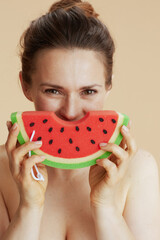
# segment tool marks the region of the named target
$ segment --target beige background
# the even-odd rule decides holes
[[[160,129],[159,125],[160,111],[159,105],[160,101],[160,18],[159,10],[160,8],[160,0],[115,0],[111,1],[107,0],[90,0],[103,21],[107,24],[115,41],[116,47],[113,86],[112,91],[106,104],[106,109],[113,109],[127,114],[132,120],[132,133],[136,139],[138,146],[149,151],[160,161],[159,140]],[[20,69],[20,62],[17,53],[17,45],[21,34],[28,25],[31,20],[46,12],[53,1],[51,0],[13,0],[0,0],[0,77],[0,144],[5,142],[7,135],[7,131],[5,123],[9,118],[11,112],[18,111],[33,110],[32,104],[27,101],[23,95],[18,80],[18,73]]]

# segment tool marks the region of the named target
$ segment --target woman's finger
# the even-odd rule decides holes
[[[105,145],[104,144],[103,142],[101,145],[100,143],[100,146],[102,150],[112,152],[113,155],[112,156],[114,155],[116,157],[114,163],[118,166],[120,165],[122,161],[128,157],[128,153],[123,149],[117,145],[113,143],[109,143]]]
[[[11,121],[7,121],[6,123],[8,130],[9,132],[12,126],[12,122]]]
[[[119,146],[125,150],[127,150],[127,147],[125,138],[123,138]],[[131,129],[131,120],[129,120],[128,125],[127,124],[128,129]]]
[[[136,152],[137,148],[136,143],[134,139],[131,135],[129,129],[125,126],[123,125],[121,129],[121,132],[126,142],[127,148],[127,153],[128,151],[129,155],[132,155]]]
[[[15,154],[17,161],[16,161],[18,164],[19,160],[23,160],[25,155],[30,151],[40,148],[42,144],[42,141],[37,141],[33,142],[27,142],[16,149],[15,150],[13,154],[14,156]]]
[[[127,126],[130,130],[131,129],[132,121],[130,119]]]
[[[24,179],[28,178],[29,175],[30,177],[32,167],[36,164],[41,163],[43,160],[44,162],[45,156],[42,156],[34,155],[24,160],[21,165],[21,172],[22,176]]]
[[[11,152],[16,148],[17,138],[19,131],[19,127],[17,123],[14,123],[14,124],[11,128],[9,132],[9,133],[5,146],[8,154],[10,154],[10,152]]]
[[[18,148],[13,151],[12,154],[12,160],[11,165],[12,173],[15,177],[16,176],[19,174],[21,167],[22,164],[24,160],[28,158],[27,156],[29,151],[37,149],[42,145],[42,142],[40,141],[36,142],[28,142],[22,145]]]
[[[95,162],[98,164],[98,165],[103,167],[104,169],[105,167],[106,173],[105,177],[104,179],[107,184],[109,184],[113,182],[114,181],[115,181],[118,170],[117,166],[111,161],[108,159],[100,159]]]
[[[126,144],[126,140],[123,138],[120,144],[118,145],[125,150],[126,150],[127,146]]]

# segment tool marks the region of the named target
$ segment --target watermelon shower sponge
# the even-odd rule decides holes
[[[20,131],[18,136],[18,140],[20,144],[25,144],[23,143],[28,142],[34,130],[35,133],[33,141],[41,140],[43,144],[40,149],[31,152],[32,154],[45,155],[46,159],[42,162],[49,166],[58,168],[67,169],[73,169],[85,167],[90,166],[96,164],[96,160],[102,158],[106,158],[112,153],[106,152],[100,149],[99,143],[104,142],[108,143],[109,142],[119,145],[122,139],[122,136],[120,132],[121,125],[127,125],[129,121],[128,116],[115,111],[105,110],[103,111],[91,111],[86,114],[83,118],[77,121],[65,121],[57,117],[55,113],[50,111],[37,111],[19,112],[15,112],[11,114],[11,119],[12,123],[17,122],[20,127]]]

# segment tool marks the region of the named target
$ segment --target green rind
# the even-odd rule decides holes
[[[48,166],[53,167],[64,169],[75,169],[82,168],[94,165],[95,163],[96,165],[96,160],[99,159],[105,158],[109,157],[111,153],[109,152],[105,152],[105,153],[98,157],[89,161],[84,162],[80,163],[69,164],[54,162],[47,159],[45,159],[42,163]],[[32,156],[33,155],[35,155],[37,154],[33,151],[31,151]]]
[[[105,152],[105,153],[98,157],[89,161],[79,163],[69,164],[54,162],[47,159],[45,159],[42,163],[48,166],[57,168],[66,169],[75,169],[82,168],[94,165],[96,164],[96,160],[99,159],[108,158],[111,154],[111,152]],[[123,137],[121,133],[120,132],[116,139],[114,143],[118,145],[121,143]],[[129,121],[129,117],[125,114],[121,114],[124,116],[123,122],[122,126],[123,125],[127,126]],[[11,114],[11,119],[12,123],[18,122],[17,119],[16,114],[17,116],[17,112]],[[18,137],[17,137],[20,144],[24,144],[25,142],[21,133],[21,131],[20,130]],[[31,151],[31,155],[35,155],[37,154],[33,151]]]
[[[121,133],[120,132],[116,139],[114,143],[118,145],[121,143],[123,137]],[[122,114],[124,117],[123,122],[122,126],[123,125],[127,126],[129,122],[129,118],[126,114]]]

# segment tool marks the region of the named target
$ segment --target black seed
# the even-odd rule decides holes
[[[107,130],[103,129],[103,133],[106,134],[107,134]]]
[[[52,132],[53,128],[52,127],[47,130],[50,132]]]
[[[111,122],[116,123],[116,120],[114,119],[111,120],[113,121]]]
[[[36,124],[33,122],[32,122],[30,123],[30,127],[32,127]]]
[[[80,151],[79,147],[76,147],[76,151]]]
[[[49,120],[45,119],[44,118],[43,123],[45,123]]]
[[[77,125],[75,129],[77,130],[75,131],[79,131],[79,127]]]
[[[86,128],[88,129],[86,130],[91,131],[91,128],[89,127]]]
[[[60,154],[61,153],[61,149],[58,149],[58,153]]]
[[[49,144],[52,144],[53,142],[52,138],[49,142]]]
[[[103,118],[99,118],[99,121],[102,122],[105,120]]]
[[[92,142],[90,143],[95,144],[95,141],[93,140],[90,141]]]
[[[43,138],[41,137],[39,137],[38,136],[37,141],[39,141]]]
[[[71,138],[69,139],[69,143],[71,143],[72,145],[73,142]]]
[[[64,128],[63,126],[60,130],[60,132],[64,132]]]

